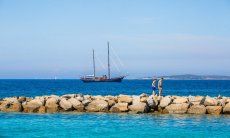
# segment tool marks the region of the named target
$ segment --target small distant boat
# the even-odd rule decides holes
[[[107,43],[108,45],[108,75],[109,76],[105,75],[98,77],[96,75],[95,63],[94,50],[93,51],[93,68],[94,72],[93,75],[87,75],[80,78],[82,81],[86,83],[91,82],[122,82],[122,80],[126,77],[124,76],[115,77],[111,78],[110,71],[110,51],[109,42]]]

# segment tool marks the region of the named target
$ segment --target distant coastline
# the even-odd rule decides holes
[[[140,79],[147,80],[154,78],[158,78],[162,77],[167,80],[230,80],[230,76],[214,75],[198,75],[187,74],[183,75],[177,75],[165,76],[161,76],[145,77]]]

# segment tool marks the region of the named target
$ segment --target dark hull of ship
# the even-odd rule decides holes
[[[81,78],[81,79],[84,83],[97,82],[123,82],[121,81],[125,78],[123,76],[121,77],[119,77],[107,79],[101,79],[87,78]]]

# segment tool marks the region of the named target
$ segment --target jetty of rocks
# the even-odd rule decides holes
[[[105,96],[97,95],[97,96],[77,94],[68,94],[60,96],[55,95],[45,96],[38,96],[33,98],[21,96],[22,97],[11,97],[0,99],[0,112],[14,112],[37,113],[45,113],[68,112],[95,112],[118,113],[126,112],[131,113],[150,113],[173,114],[212,114],[216,115],[223,114],[230,114],[230,97],[225,97],[217,96],[219,97],[199,96],[156,96],[144,94],[138,95],[140,96],[132,95]]]

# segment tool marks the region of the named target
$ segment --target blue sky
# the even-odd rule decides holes
[[[221,75],[230,75],[230,5],[230,1],[226,0],[188,0],[184,1],[180,0],[167,0],[163,1],[155,0],[99,0],[95,1],[85,0],[66,1],[50,0],[40,0],[36,1],[26,0],[0,0],[0,78],[54,78],[55,75],[59,78],[77,78],[81,75],[92,73],[92,49],[95,48],[97,59],[97,68],[98,74],[107,73],[99,61],[106,65],[106,42],[110,41],[112,47],[115,52],[111,54],[113,61],[118,65],[112,64],[112,70],[114,75],[123,74],[128,74],[130,78],[137,77],[159,75],[192,74],[206,75],[210,74]],[[116,58],[115,54],[119,55],[121,62]],[[115,67],[118,66],[120,70]]]

